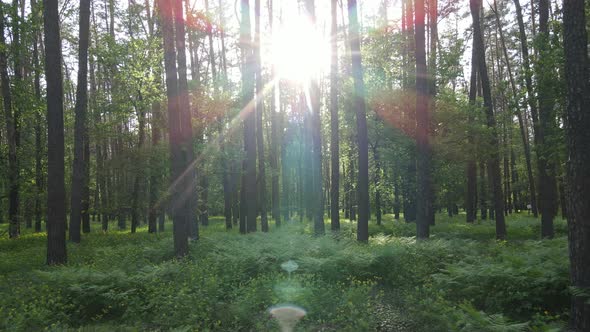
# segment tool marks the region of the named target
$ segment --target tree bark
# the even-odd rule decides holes
[[[154,153],[150,161],[151,162],[150,185],[149,207],[148,224],[148,233],[155,233],[157,230],[157,220],[162,208],[159,201],[160,179],[160,168],[156,166],[159,164],[157,155]],[[161,124],[161,105],[159,101],[152,103],[152,140],[151,142],[153,150],[156,150],[159,146],[161,138],[161,132],[160,128]]]
[[[8,192],[9,204],[8,210],[9,228],[9,238],[17,238],[20,233],[20,225],[18,217],[19,185],[18,181],[19,175],[17,155],[18,145],[18,118],[13,109],[12,97],[10,87],[10,81],[8,71],[8,58],[6,52],[6,48],[3,47],[0,51],[0,76],[2,88],[2,93],[5,116],[7,141],[8,145]],[[5,21],[3,10],[0,7],[0,45],[6,45],[4,33]]]
[[[255,129],[256,125],[255,112],[249,104],[254,98],[255,60],[251,47],[250,0],[240,0],[241,6],[240,42],[242,50],[242,102],[245,112],[243,116],[244,126],[244,146],[246,157],[242,182],[242,195],[241,204],[243,204],[243,209],[241,212],[246,219],[246,232],[254,232],[258,229],[256,224],[257,210],[256,156],[256,136]]]
[[[430,125],[429,97],[425,45],[425,11],[424,0],[415,0],[415,47],[416,69],[416,129],[417,161],[416,165],[417,173],[417,213],[416,217],[417,239],[425,239],[429,237],[430,218],[432,207],[432,195],[431,190],[432,186],[431,171],[430,142],[429,136]]]
[[[363,70],[361,61],[360,44],[359,27],[356,0],[348,0],[349,25],[350,43],[352,63],[352,73],[354,84],[354,99],[357,127],[358,161],[358,177],[357,182],[358,212],[357,235],[357,240],[361,242],[368,242],[369,195],[368,176],[368,144],[366,114],[365,87],[363,76]]]
[[[173,223],[174,252],[177,257],[185,257],[188,253],[188,240],[189,234],[188,223],[192,221],[182,201],[187,199],[184,189],[182,175],[185,170],[183,154],[186,154],[184,143],[182,123],[182,116],[179,103],[179,88],[177,75],[175,41],[174,35],[173,4],[176,0],[160,0],[160,21],[162,25],[162,29],[166,83],[166,89],[168,100],[168,113],[169,135],[171,166],[171,188],[170,207]]]
[[[47,265],[54,265],[65,264],[67,259],[65,235],[66,217],[66,200],[64,179],[65,175],[64,164],[64,133],[63,110],[63,94],[62,71],[55,68],[61,68],[61,44],[59,24],[58,0],[43,0],[44,16],[45,56],[45,71],[47,87],[48,157],[47,224]]]
[[[81,0],[79,18],[78,81],[76,91],[75,119],[74,138],[74,158],[72,168],[71,203],[69,233],[69,240],[75,243],[79,243],[81,239],[80,236],[81,229],[83,190],[85,179],[84,137],[87,137],[87,121],[88,95],[88,86],[87,82],[88,72],[89,19],[90,17],[90,0]]]
[[[490,84],[487,69],[485,55],[485,48],[481,31],[479,13],[479,9],[481,5],[480,0],[470,0],[470,7],[473,20],[473,26],[475,42],[475,46],[478,63],[478,71],[481,78],[484,101],[484,108],[486,113],[487,125],[492,131],[489,140],[489,145],[491,149],[487,158],[489,181],[492,187],[496,226],[496,239],[505,239],[506,235],[506,228],[504,216],[504,200],[501,182],[501,175],[499,161],[499,148],[495,117],[492,102]]]
[[[530,66],[528,45],[521,7],[519,0],[513,0],[515,5],[517,20],[519,28],[519,35],[521,46],[525,80],[527,92],[527,101],[530,109],[533,122],[534,138],[535,143],[537,142],[538,122],[538,117],[537,104],[536,104],[532,81],[532,72]],[[527,164],[527,175],[529,178],[529,186],[531,202],[531,209],[535,219],[538,215],[537,198],[534,179],[531,182],[532,174],[532,167]],[[520,128],[527,128],[524,125]],[[528,162],[530,165],[530,156]],[[532,20],[534,22],[534,16]]]
[[[337,32],[337,0],[331,0],[331,61],[330,84],[330,120],[331,138],[330,142],[331,162],[331,223],[331,231],[338,231],[340,228],[340,216],[339,212],[340,188],[340,163],[339,156],[340,152],[339,136],[338,93],[338,65]]]
[[[309,89],[311,105],[310,127],[309,125],[311,140],[311,191],[309,196],[310,200],[311,216],[313,219],[315,235],[321,235],[325,234],[324,214],[324,203],[323,198],[322,161],[321,122],[320,109],[320,91],[318,79],[312,76]],[[311,19],[314,29],[316,26],[316,20],[314,0],[306,0],[307,13]]]
[[[475,151],[472,152],[467,163],[467,180],[466,203],[466,222],[471,223],[477,219],[477,164]],[[470,79],[469,100],[471,108],[468,118],[469,125],[468,140],[469,145],[473,147],[475,143],[474,139],[473,126],[475,126],[474,121],[474,114],[476,111],[477,83],[478,79],[477,70],[477,59],[475,45],[475,40],[474,38],[472,48],[471,71]]]
[[[563,2],[563,20],[565,64],[565,74],[567,85],[567,106],[565,120],[566,144],[568,155],[566,178],[567,182],[568,210],[568,230],[571,284],[579,290],[583,290],[587,295],[572,296],[570,316],[570,326],[572,330],[581,332],[590,330],[590,304],[588,304],[588,292],[590,288],[590,233],[590,185],[590,152],[588,148],[590,144],[590,114],[588,110],[590,106],[590,72],[588,55],[585,10],[585,1],[575,1],[569,0]]]
[[[255,29],[254,48],[255,74],[256,78],[255,83],[255,106],[256,128],[256,138],[258,158],[258,179],[257,179],[259,199],[258,201],[261,217],[261,228],[263,232],[268,232],[268,220],[266,202],[267,204],[266,193],[266,180],[265,167],[263,125],[264,101],[264,95],[263,91],[264,85],[264,80],[262,74],[261,47],[261,34],[260,29],[261,11],[260,0],[255,0]]]
[[[552,90],[552,81],[555,80],[555,72],[553,67],[555,64],[551,58],[551,47],[549,39],[548,21],[549,11],[549,0],[539,0],[539,32],[537,37],[540,47],[538,47],[538,60],[536,66],[537,85],[539,112],[538,131],[534,131],[537,138],[536,146],[539,184],[539,198],[538,203],[541,216],[541,236],[544,238],[553,238],[554,234],[553,220],[557,212],[557,185],[555,173],[556,167],[550,151],[552,147],[550,145],[551,139],[555,134],[556,122],[556,115],[554,109],[554,101],[555,95]]]
[[[270,159],[270,164],[272,172],[271,181],[272,217],[275,221],[275,226],[280,226],[281,222],[281,213],[279,177],[280,172],[279,165],[279,148],[281,145],[279,131],[279,114],[276,103],[277,95],[279,92],[277,87],[278,83],[272,85],[270,105],[271,121],[271,136]],[[273,1],[269,0],[269,22],[271,33],[272,34],[274,18],[273,7]],[[271,71],[271,75],[272,79],[275,79],[276,73],[275,66],[272,64]]]

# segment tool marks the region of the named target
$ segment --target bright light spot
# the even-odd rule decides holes
[[[330,46],[329,42],[320,31],[316,29],[308,18],[299,16],[295,16],[285,20],[280,28],[273,33],[271,48],[271,60],[277,70],[277,74],[280,78],[289,80],[300,83],[304,83],[317,76],[323,71],[328,69],[330,65]]]

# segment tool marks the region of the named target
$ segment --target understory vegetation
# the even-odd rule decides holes
[[[222,218],[211,218],[211,225],[202,229],[200,240],[191,243],[190,256],[183,260],[173,259],[171,231],[150,235],[144,227],[136,233],[110,231],[107,235],[94,228],[81,244],[68,243],[68,266],[44,267],[46,234],[24,234],[19,241],[0,238],[0,330],[76,330],[111,331],[115,330],[240,331],[279,330],[267,310],[275,304],[291,304],[304,308],[307,312],[296,331],[557,331],[565,327],[569,302],[568,262],[565,221],[556,220],[556,239],[539,241],[539,222],[523,213],[508,218],[509,235],[506,241],[494,241],[495,227],[493,221],[482,221],[467,226],[461,217],[438,216],[430,241],[415,241],[415,224],[395,220],[387,214],[381,227],[371,223],[369,245],[354,241],[356,225],[345,220],[341,232],[334,236],[313,237],[313,225],[290,222],[280,228],[271,227],[271,232],[239,235],[237,231],[226,232]],[[280,265],[291,260],[299,267],[289,275]]]

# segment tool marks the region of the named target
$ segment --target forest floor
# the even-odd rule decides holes
[[[289,222],[278,228],[271,224],[271,232],[239,235],[236,228],[226,232],[222,218],[213,217],[209,226],[201,228],[201,239],[191,243],[190,258],[179,261],[172,258],[171,224],[167,223],[165,232],[151,235],[144,226],[135,234],[125,231],[100,232],[98,223],[93,223],[92,232],[83,236],[81,244],[68,243],[68,266],[48,267],[44,266],[46,238],[44,233],[34,234],[27,229],[18,240],[0,239],[0,330],[30,331],[39,330],[134,331],[138,330],[213,331],[275,331],[279,329],[269,313],[269,308],[281,304],[295,305],[306,310],[306,315],[297,326],[297,331],[557,331],[564,327],[569,303],[566,228],[564,220],[556,220],[556,239],[539,241],[540,222],[523,213],[508,217],[508,241],[496,241],[493,221],[482,221],[469,225],[464,222],[464,214],[451,218],[439,214],[430,240],[415,242],[415,226],[386,215],[380,227],[371,220],[369,245],[354,241],[356,224],[345,219],[340,234],[314,238],[309,224]],[[294,261],[298,269],[288,274],[283,263]],[[0,233],[7,227],[2,223]]]

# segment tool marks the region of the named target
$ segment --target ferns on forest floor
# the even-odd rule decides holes
[[[514,235],[507,241],[495,242],[493,224],[488,221],[466,226],[461,220],[442,217],[436,224],[431,241],[414,241],[415,225],[397,221],[386,214],[383,226],[371,225],[372,236],[369,245],[358,244],[354,239],[355,224],[345,220],[341,233],[316,238],[306,224],[286,223],[280,228],[271,227],[271,232],[239,235],[236,230],[225,232],[222,218],[211,218],[211,225],[202,229],[200,240],[191,244],[191,258],[180,261],[172,259],[172,233],[149,234],[142,227],[137,234],[117,230],[104,235],[97,229],[83,237],[82,244],[68,244],[69,266],[48,268],[43,265],[45,250],[44,234],[25,234],[18,240],[0,239],[0,329],[12,330],[57,329],[86,326],[99,330],[114,326],[132,329],[168,330],[175,328],[207,330],[268,330],[276,327],[266,311],[270,306],[286,302],[302,306],[308,313],[299,326],[300,330],[376,330],[380,325],[382,303],[390,303],[412,328],[425,331],[492,331],[547,330],[547,322],[564,322],[568,298],[567,247],[564,235],[551,240],[537,241],[536,221],[526,217],[508,219],[509,231]],[[299,267],[290,277],[281,268],[281,262],[296,261]],[[565,228],[559,221],[555,227],[561,236]]]

